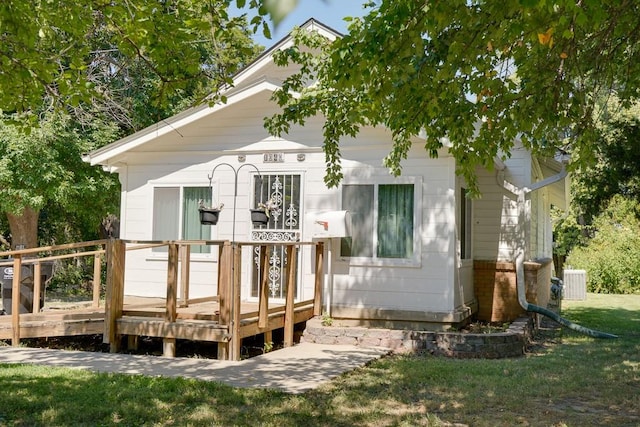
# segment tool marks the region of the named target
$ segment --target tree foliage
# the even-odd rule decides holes
[[[567,259],[567,264],[574,268],[587,270],[588,291],[599,293],[640,293],[640,203],[636,200],[626,198],[620,195],[615,195],[611,199],[609,204],[598,217],[594,219],[593,226],[595,234],[585,245],[575,247]]]
[[[171,94],[184,89],[195,81],[206,81],[213,94],[221,85],[228,84],[235,68],[224,69],[230,61],[203,61],[203,50],[214,56],[225,56],[231,47],[238,48],[236,31],[245,28],[245,18],[233,18],[228,15],[229,0],[179,0],[168,2],[153,0],[129,0],[123,1],[91,0],[84,2],[72,0],[46,1],[9,0],[0,2],[0,108],[6,112],[40,110],[44,99],[72,106],[105,95],[96,84],[94,73],[104,58],[117,58],[109,52],[118,51],[118,61],[107,63],[111,72],[116,73],[121,69],[121,63],[136,60],[139,66],[157,78],[155,92],[167,96],[158,98],[165,101]],[[267,11],[259,10],[256,0],[251,0],[252,5],[261,12],[254,23],[258,23]],[[100,37],[104,46],[98,47],[90,42]]]
[[[117,125],[96,120],[89,126],[81,127],[67,115],[51,112],[43,116],[39,126],[26,133],[23,125],[0,121],[0,211],[19,217],[27,208],[37,213],[47,207],[49,213],[55,213],[64,220],[66,227],[73,227],[74,221],[83,227],[97,229],[100,219],[117,208],[119,191],[117,180],[98,168],[92,167],[82,161],[82,154],[97,148],[114,139],[118,131]],[[23,239],[24,235],[12,237]],[[94,220],[94,226],[89,225]]]
[[[585,223],[589,223],[603,211],[612,197],[617,194],[640,202],[640,103],[635,103],[627,108],[622,108],[619,103],[612,99],[603,108],[602,114],[598,115],[596,142],[593,146],[593,154],[596,161],[575,170],[572,189],[573,202],[579,215],[584,216]]]
[[[289,78],[275,98],[284,110],[267,121],[267,127],[274,134],[286,133],[291,123],[304,123],[305,119],[320,113],[326,117],[324,139],[329,185],[337,185],[341,178],[339,141],[342,137],[355,135],[364,125],[383,125],[393,132],[393,148],[383,163],[395,174],[401,173],[401,161],[407,157],[412,137],[426,131],[425,149],[433,156],[447,144],[458,162],[459,171],[475,190],[474,168],[478,165],[491,167],[495,156],[507,156],[517,137],[534,153],[548,154],[561,147],[571,151],[575,160],[587,159],[593,144],[595,95],[613,93],[624,103],[636,97],[640,78],[640,2],[604,0],[509,0],[501,2],[457,0],[445,2],[426,0],[382,0],[377,6],[372,1],[367,16],[351,19],[348,34],[332,43],[298,32],[296,39],[298,46],[285,50],[278,58],[279,63],[300,63],[302,72]],[[320,49],[320,56],[309,55],[309,49]]]
[[[27,0],[9,0],[0,4],[0,112],[4,110],[0,125],[0,211],[6,214],[14,242],[36,245],[36,230],[40,216],[40,238],[49,243],[56,241],[95,238],[101,219],[109,213],[117,213],[118,193],[116,178],[82,162],[81,155],[196,103],[231,82],[231,76],[256,56],[257,47],[250,39],[246,18],[228,16],[229,0],[182,0],[163,2],[152,0],[35,2]],[[263,10],[254,20],[254,26],[262,22]],[[221,100],[210,96],[210,102]]]
[[[208,28],[195,29],[191,35],[193,39],[193,61],[200,73],[184,72],[183,80],[169,82],[151,66],[144,57],[123,52],[113,40],[112,27],[102,26],[93,31],[91,39],[86,41],[92,45],[93,57],[87,74],[91,83],[100,96],[93,96],[88,112],[90,121],[96,111],[119,123],[125,133],[136,131],[201,102],[219,89],[221,84],[228,84],[230,76],[246,65],[258,55],[259,47],[251,40],[250,31],[243,17],[228,20],[227,28],[219,35],[212,37]],[[74,116],[81,117],[87,113],[87,107],[82,103]]]

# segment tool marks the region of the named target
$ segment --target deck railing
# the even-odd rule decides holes
[[[263,333],[270,338],[272,329],[284,326],[284,346],[293,346],[296,312],[305,309],[305,315],[321,315],[322,302],[323,264],[324,247],[322,242],[241,242],[219,241],[139,241],[116,239],[110,239],[1,252],[0,257],[10,257],[4,260],[0,259],[0,266],[13,266],[11,297],[12,345],[19,345],[20,341],[22,267],[26,265],[33,265],[33,305],[30,316],[39,312],[43,286],[40,273],[42,263],[71,258],[94,257],[92,293],[92,307],[100,308],[101,274],[102,257],[106,257],[106,289],[104,309],[104,330],[103,341],[110,344],[112,351],[119,351],[122,336],[130,333],[119,329],[119,322],[130,313],[124,306],[125,272],[127,253],[157,247],[167,247],[166,297],[161,330],[171,331],[163,335],[165,356],[175,355],[176,334],[179,308],[185,308],[195,304],[215,301],[219,302],[219,314],[210,313],[209,318],[219,331],[218,335],[204,333],[208,339],[218,340],[218,359],[239,360],[242,337]],[[211,295],[192,299],[190,293],[191,247],[195,245],[208,245],[218,248],[218,261],[217,276],[211,278],[211,282],[218,291]],[[241,311],[242,302],[248,300],[242,296],[242,250],[250,250],[253,256],[259,246],[259,268],[262,273],[259,288],[257,311]],[[287,284],[284,304],[280,301],[270,307],[268,247],[274,244],[285,248],[287,262],[284,269]],[[312,262],[314,276],[313,295],[307,300],[295,301],[295,291],[298,286],[298,252],[304,246],[315,247]],[[158,318],[158,313],[142,311],[135,312],[135,316]],[[140,323],[138,330],[145,330]]]
[[[33,288],[31,313],[38,313],[41,309],[40,305],[41,297],[44,291],[43,287],[41,269],[43,263],[72,258],[94,257],[94,264],[92,294],[92,306],[98,309],[100,301],[101,277],[101,266],[107,240],[83,242],[0,252],[0,267],[9,266],[13,267],[13,273],[11,293],[12,345],[16,346],[20,344],[20,327],[22,291],[23,273],[23,266],[33,266]]]
[[[186,241],[136,241],[115,239],[108,242],[107,249],[107,286],[104,342],[110,344],[112,352],[119,351],[122,342],[117,323],[124,315],[124,294],[126,253],[130,251],[162,246],[167,246],[167,272],[164,323],[165,329],[169,329],[178,319],[178,308],[201,302],[219,301],[218,327],[227,328],[227,339],[218,342],[218,359],[239,360],[242,335],[241,326],[249,318],[257,318],[256,332],[270,334],[269,317],[279,312],[284,312],[284,346],[293,345],[294,336],[295,310],[302,304],[313,305],[313,315],[320,315],[322,302],[323,258],[324,249],[322,242],[278,242],[274,244],[286,247],[288,263],[285,270],[288,284],[284,307],[279,309],[269,308],[267,247],[275,242]],[[194,245],[210,245],[218,248],[217,295],[194,299],[190,298],[189,288],[191,253],[190,247]],[[241,313],[242,291],[242,250],[248,247],[252,250],[255,246],[260,247],[259,269],[263,272],[258,299],[258,311],[254,313]],[[303,246],[316,246],[314,262],[315,279],[313,297],[306,301],[294,302],[294,293],[298,283],[297,267],[298,251]],[[167,356],[175,355],[175,336],[165,336],[163,340],[163,353]],[[139,312],[135,316],[145,317],[145,313]]]

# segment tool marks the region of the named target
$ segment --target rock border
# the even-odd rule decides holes
[[[439,331],[419,331],[340,326],[338,320],[334,320],[335,326],[323,326],[321,318],[317,317],[307,321],[305,330],[301,338],[301,342],[341,345],[353,345],[367,347],[383,347],[398,353],[425,352],[437,355],[455,358],[482,358],[493,359],[523,356],[526,348],[531,342],[534,330],[534,323],[531,317],[516,318],[505,332],[493,333],[474,333]]]

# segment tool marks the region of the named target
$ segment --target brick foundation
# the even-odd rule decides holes
[[[476,298],[478,302],[478,309],[477,316],[478,320],[489,322],[503,322],[510,321],[525,315],[525,311],[521,308],[517,297],[515,264],[510,262],[480,261],[474,261],[474,290]]]
[[[514,262],[479,261],[474,262],[474,290],[478,305],[477,320],[489,322],[509,322],[527,314],[518,303],[516,280],[516,271]],[[549,301],[551,271],[552,263],[550,259],[546,259],[535,262],[528,262],[524,263],[525,273],[526,297],[528,302],[545,307]]]

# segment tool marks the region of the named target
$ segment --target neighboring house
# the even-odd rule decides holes
[[[322,118],[307,121],[305,127],[293,126],[289,134],[279,139],[266,133],[262,119],[279,111],[271,96],[291,70],[274,65],[271,53],[292,44],[288,36],[267,51],[235,77],[234,87],[226,91],[227,103],[198,106],[90,153],[85,160],[118,174],[122,185],[120,235],[123,239],[142,240],[197,239],[252,241],[310,240],[321,237],[324,212],[349,211],[352,221],[352,237],[333,240],[329,247],[325,295],[326,309],[334,318],[353,319],[358,322],[405,326],[417,323],[438,329],[466,321],[479,309],[474,282],[474,266],[494,276],[488,280],[489,288],[515,285],[495,272],[512,269],[517,251],[523,251],[526,259],[552,258],[551,205],[564,208],[566,185],[558,161],[534,158],[526,149],[516,148],[506,162],[497,161],[495,170],[478,170],[482,198],[472,200],[465,197],[465,183],[456,173],[456,161],[444,148],[436,160],[428,156],[419,137],[403,166],[403,175],[394,179],[382,165],[382,158],[391,150],[391,133],[382,127],[363,129],[357,138],[341,141],[344,180],[338,188],[327,189],[324,183],[325,157],[322,148]],[[165,296],[166,262],[166,252],[147,250],[128,254],[125,294],[141,296]],[[214,295],[218,255],[205,246],[192,256],[190,293],[195,297]],[[312,249],[306,248],[300,253],[298,299],[309,299],[313,293]],[[266,228],[253,228],[248,211],[270,198],[278,204]],[[200,200],[208,205],[224,203],[219,224],[212,226],[199,224],[197,208]],[[243,299],[257,298],[256,275],[243,268]],[[553,175],[559,179],[519,202],[513,190],[526,189]],[[340,34],[312,19],[302,26],[333,39]],[[276,274],[270,284],[272,298],[281,298],[284,286]],[[246,267],[255,262],[250,253],[241,260]],[[271,261],[276,267],[283,262],[277,255]]]

